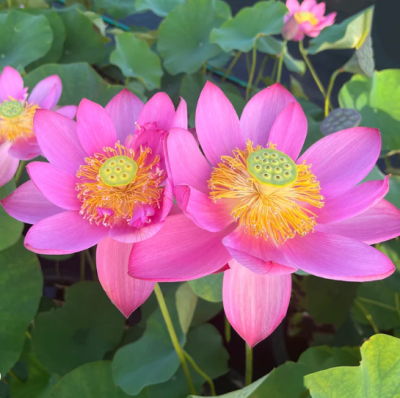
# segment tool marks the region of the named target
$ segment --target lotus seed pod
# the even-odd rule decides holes
[[[330,113],[321,124],[320,129],[323,135],[328,135],[339,131],[358,126],[361,120],[361,115],[357,111],[352,109],[347,109],[339,108],[330,112]]]
[[[24,107],[22,103],[18,101],[6,101],[1,104],[0,109],[0,114],[4,117],[9,118],[13,118],[18,116],[22,114],[24,110]]]
[[[99,171],[100,177],[103,183],[109,186],[124,186],[132,182],[135,178],[137,173],[138,167],[136,162],[130,158],[126,156],[115,156],[105,161],[101,167]]]
[[[280,151],[273,149],[261,149],[250,154],[247,160],[247,168],[249,172],[256,180],[262,184],[279,187],[283,187],[291,184],[297,179],[297,170],[296,165],[290,157]]]

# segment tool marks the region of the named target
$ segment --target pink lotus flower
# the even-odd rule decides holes
[[[284,20],[284,26],[281,33],[286,40],[300,41],[304,39],[305,35],[312,37],[317,37],[324,28],[330,26],[334,23],[337,14],[334,12],[324,16],[326,6],[324,2],[317,4],[316,0],[304,0],[300,6],[298,0],[287,0],[286,5],[289,11]]]
[[[55,109],[57,103],[60,98],[62,91],[62,84],[60,78],[56,75],[50,76],[39,82],[28,97],[27,90],[19,73],[11,67],[6,66],[0,76],[0,186],[6,184],[14,175],[18,167],[19,160],[30,160],[41,154],[34,132],[33,125],[33,118],[37,109]],[[76,106],[65,106],[56,111],[73,119],[76,113]]]
[[[31,180],[21,186],[1,202],[6,211],[14,218],[33,225],[26,235],[25,246],[34,253],[61,254],[79,252],[97,244],[97,268],[100,281],[104,289],[116,306],[127,316],[148,298],[154,287],[154,282],[138,281],[128,276],[128,259],[133,243],[149,238],[160,230],[172,206],[172,189],[167,179],[162,143],[166,133],[172,126],[187,128],[187,118],[186,103],[182,100],[176,112],[173,103],[165,93],[157,93],[145,104],[128,90],[124,90],[111,100],[105,109],[85,98],[78,107],[77,122],[57,113],[46,110],[37,110],[34,120],[35,130],[40,147],[50,163],[32,162],[27,167]]]
[[[307,121],[301,107],[290,93],[277,83],[255,95],[248,103],[239,119],[232,105],[220,89],[208,81],[201,94],[196,111],[196,130],[205,158],[191,134],[183,129],[171,129],[167,139],[167,160],[177,202],[187,217],[177,214],[170,216],[160,233],[148,241],[134,245],[130,259],[130,275],[136,278],[161,281],[170,281],[194,279],[217,271],[228,262],[230,267],[224,274],[223,299],[226,315],[237,332],[252,346],[268,336],[277,326],[286,314],[291,293],[291,274],[299,269],[323,278],[350,281],[368,281],[382,279],[394,272],[394,266],[387,256],[369,245],[396,237],[400,232],[400,211],[383,198],[388,191],[388,179],[359,183],[370,171],[379,157],[381,146],[380,132],[376,129],[362,127],[345,130],[323,138],[299,156],[307,134]]]

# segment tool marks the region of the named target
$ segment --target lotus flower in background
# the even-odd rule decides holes
[[[201,93],[196,112],[196,130],[204,157],[191,133],[182,129],[171,129],[166,140],[167,162],[177,201],[187,218],[179,214],[170,216],[161,231],[150,240],[134,245],[130,258],[129,273],[136,278],[160,281],[173,281],[194,279],[217,271],[228,262],[230,269],[225,271],[223,285],[223,299],[225,312],[234,329],[252,346],[267,337],[286,315],[291,293],[291,274],[299,269],[323,278],[348,281],[369,281],[385,278],[394,272],[394,266],[388,257],[369,245],[397,237],[400,233],[400,211],[383,198],[389,190],[388,177],[381,181],[360,182],[370,171],[379,157],[381,146],[380,132],[376,129],[361,127],[341,131],[323,138],[299,156],[307,134],[307,120],[301,107],[290,93],[280,85],[276,84],[256,94],[246,105],[240,120],[230,102],[218,87],[208,82]]]
[[[18,167],[19,160],[30,160],[41,154],[34,131],[33,124],[33,120],[36,110],[40,108],[45,109],[55,109],[62,92],[62,84],[60,79],[57,75],[53,75],[46,78],[38,83],[29,96],[19,73],[11,67],[6,66],[0,76],[0,186],[6,184],[14,175]],[[77,106],[65,106],[56,111],[73,119],[76,113]]]
[[[77,123],[58,113],[39,109],[34,117],[35,130],[40,147],[50,163],[32,162],[27,167],[31,180],[22,185],[9,196],[2,201],[2,205],[11,216],[26,223],[34,224],[26,235],[25,246],[36,253],[59,254],[78,252],[98,244],[97,259],[98,276],[104,289],[116,306],[127,316],[147,299],[154,287],[154,282],[138,281],[128,276],[128,260],[133,243],[149,238],[159,231],[172,206],[172,188],[168,182],[162,145],[166,132],[173,126],[187,128],[187,116],[186,103],[182,100],[176,112],[170,97],[163,93],[156,94],[145,104],[128,90],[124,90],[111,100],[105,109],[86,99],[82,100],[77,110]]]
[[[305,35],[315,38],[326,27],[330,26],[334,23],[336,16],[336,12],[331,13],[324,17],[326,4],[323,2],[317,4],[316,0],[304,0],[300,6],[298,0],[287,0],[286,5],[289,11],[284,20],[284,26],[281,33],[286,40],[300,41],[304,39]]]

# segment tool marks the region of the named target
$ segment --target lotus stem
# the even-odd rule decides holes
[[[21,161],[19,164],[19,166],[15,176],[15,183],[17,184],[21,176],[26,163],[26,161]]]
[[[247,343],[245,344],[246,348],[246,361],[245,380],[245,386],[246,386],[250,385],[252,381],[253,365],[253,351]]]
[[[250,93],[254,76],[256,65],[256,60],[257,52],[256,43],[254,43],[254,46],[252,52],[252,62],[249,77],[248,83],[246,89],[246,102],[248,101],[250,97]]]
[[[185,356],[181,347],[174,328],[162,291],[158,283],[156,283],[154,289],[155,294],[165,322],[173,345],[177,354],[179,358],[188,384],[189,390],[192,395],[196,395],[196,393],[190,373],[186,360]]]
[[[185,351],[183,351],[185,356],[196,372],[205,379],[208,383],[209,384],[212,396],[216,396],[216,393],[215,386],[212,379],[203,371],[200,368],[196,363],[192,357]]]
[[[286,39],[283,43],[281,53],[279,59],[277,75],[277,83],[280,83],[281,79],[281,77],[283,64],[287,43]]]
[[[330,106],[330,99],[334,85],[335,81],[337,77],[342,71],[342,69],[337,69],[339,70],[334,71],[330,79],[330,82],[327,91],[325,101],[325,116],[326,118],[329,114]]]
[[[368,321],[373,329],[375,334],[379,334],[379,330],[372,316],[367,310],[361,303],[357,298],[355,301],[355,303],[363,313],[365,317]]]
[[[223,83],[230,74],[233,68],[237,62],[240,57],[242,53],[241,51],[238,51],[232,60],[228,68],[225,73],[222,77],[221,79],[221,83]]]
[[[225,316],[225,338],[228,343],[230,342],[231,338],[231,326],[228,319]]]

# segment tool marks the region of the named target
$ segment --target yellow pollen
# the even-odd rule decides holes
[[[33,104],[29,104],[25,101],[17,101],[11,98],[5,101],[0,104],[0,142],[5,140],[10,141],[14,141],[19,138],[28,138],[34,135],[33,128],[33,118],[36,111],[39,107]]]
[[[304,236],[313,230],[316,224],[315,215],[309,207],[320,208],[324,206],[323,198],[320,194],[321,187],[310,169],[310,165],[296,165],[292,163],[297,169],[297,177],[291,184],[281,186],[264,183],[252,175],[248,169],[248,158],[255,152],[264,148],[260,146],[253,147],[252,142],[248,140],[245,150],[234,149],[232,156],[223,156],[222,161],[214,170],[209,181],[210,197],[214,202],[221,199],[231,201],[233,209],[231,215],[244,228],[246,233],[265,239],[271,238],[277,244],[281,244],[297,235]],[[269,144],[268,149],[276,151],[276,145]],[[286,161],[287,155],[283,155]]]
[[[313,26],[317,25],[318,24],[318,20],[312,12],[304,11],[299,11],[294,14],[295,19],[298,24],[300,24],[304,22],[308,22]]]
[[[159,155],[150,161],[151,148],[140,148],[140,155],[135,159],[135,152],[117,143],[115,148],[104,148],[102,153],[97,153],[93,156],[85,159],[86,165],[81,165],[76,175],[82,182],[77,184],[78,198],[82,203],[80,214],[90,221],[107,226],[112,226],[117,220],[122,219],[130,223],[136,205],[150,205],[154,208],[158,208],[163,189],[161,185],[165,178],[165,172],[159,169]],[[103,180],[100,175],[103,164],[113,164],[113,157],[117,161],[124,160],[124,166],[137,164],[137,170],[132,181],[124,185],[113,186]],[[122,171],[122,175],[129,172]],[[127,176],[127,181],[131,180]]]

